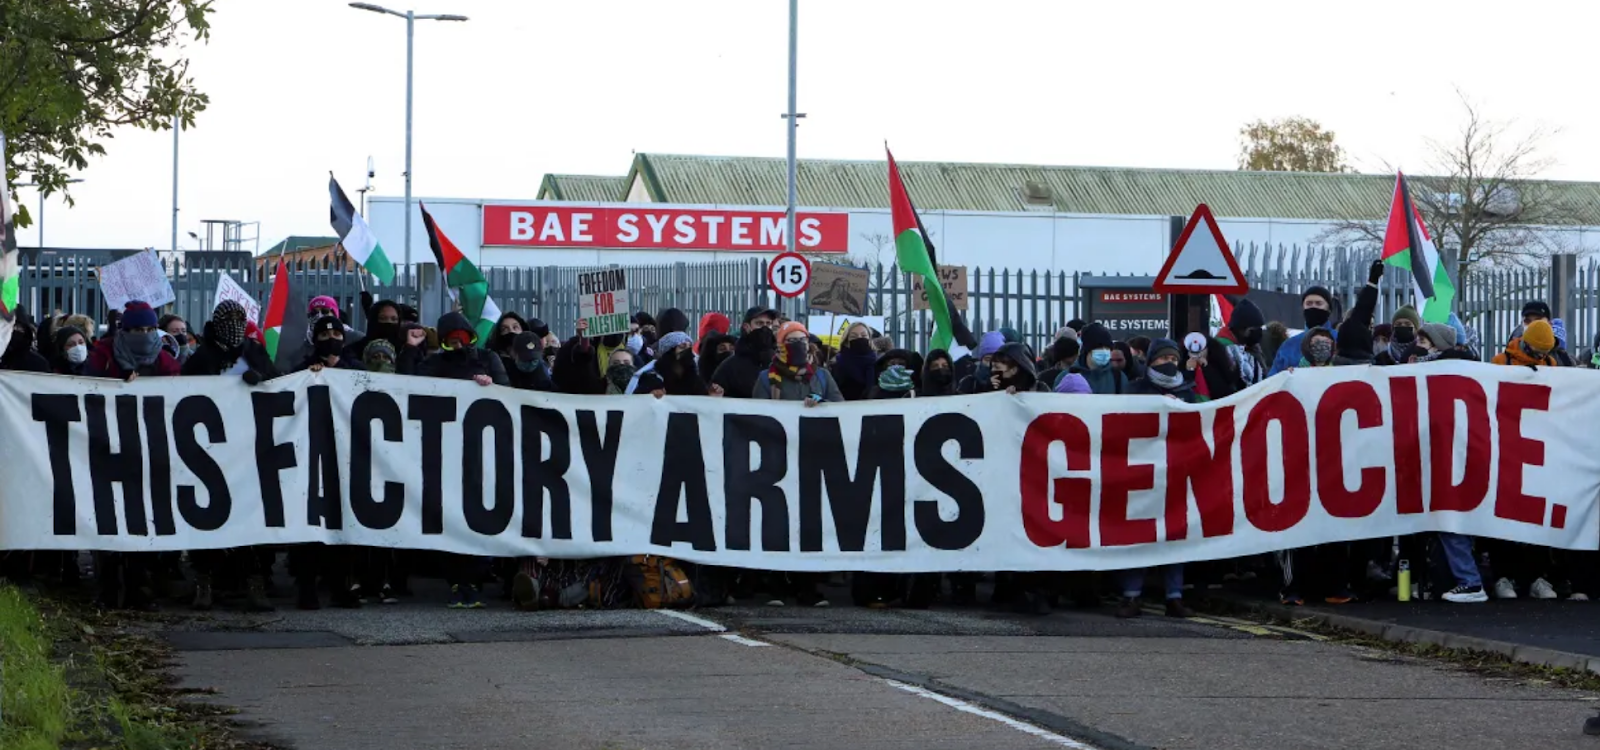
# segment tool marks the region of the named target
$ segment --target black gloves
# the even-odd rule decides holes
[[[1369,272],[1368,283],[1375,286],[1379,285],[1384,273],[1384,262],[1380,259],[1374,261],[1371,265]]]
[[[246,370],[243,374],[243,381],[249,386],[256,386],[262,382],[262,374],[254,370]]]

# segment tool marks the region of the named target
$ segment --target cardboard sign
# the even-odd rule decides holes
[[[213,306],[213,311],[223,300],[231,300],[236,302],[244,308],[248,320],[259,325],[261,321],[261,306],[253,297],[228,274],[221,274],[219,278]]]
[[[586,324],[584,335],[591,338],[629,332],[630,327],[628,289],[625,269],[614,268],[578,274],[579,304],[579,316]]]
[[[154,308],[159,308],[175,301],[175,295],[165,269],[152,250],[149,249],[98,268],[97,272],[102,294],[109,309],[121,310],[129,301],[142,301]]]
[[[811,268],[812,275],[808,303],[811,309],[851,315],[862,315],[866,313],[866,307],[869,273],[866,269],[834,264],[816,263]]]
[[[938,265],[937,270],[945,294],[957,310],[968,310],[968,291],[967,268],[963,266],[954,266]],[[924,290],[922,277],[913,275],[912,280],[912,294],[911,301],[913,310],[927,310],[929,307],[926,294]]]

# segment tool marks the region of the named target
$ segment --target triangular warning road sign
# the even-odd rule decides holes
[[[1153,289],[1158,292],[1170,294],[1243,294],[1249,289],[1246,279],[1207,205],[1200,203],[1184,228],[1155,281]],[[1196,233],[1203,220],[1204,231]]]

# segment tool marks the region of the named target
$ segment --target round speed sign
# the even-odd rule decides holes
[[[796,253],[785,252],[777,256],[768,266],[768,282],[773,291],[781,297],[790,298],[796,297],[805,292],[810,282],[811,268],[808,260]]]

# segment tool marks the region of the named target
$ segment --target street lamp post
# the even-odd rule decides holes
[[[468,17],[451,14],[417,14],[410,10],[402,12],[365,2],[350,2],[349,7],[404,18],[407,24],[406,65],[405,161],[404,176],[404,261],[409,273],[412,269],[411,217],[412,191],[413,70],[413,51],[414,25],[416,20],[467,21]]]
[[[39,214],[37,218],[38,236],[38,245],[39,249],[45,248],[44,221],[44,210],[46,194],[41,188],[38,192],[39,206]],[[37,183],[20,183],[15,187],[39,187]],[[65,180],[69,184],[81,183],[85,180],[78,178]]]

